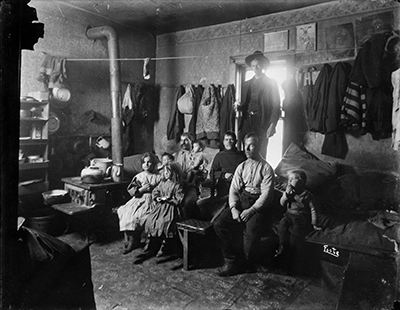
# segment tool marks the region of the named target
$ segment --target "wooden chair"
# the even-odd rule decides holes
[[[228,195],[220,198],[211,196],[206,198],[200,199],[197,201],[197,205],[201,214],[200,219],[189,219],[183,220],[177,223],[177,227],[180,239],[183,245],[183,270],[189,270],[190,254],[190,235],[194,233],[206,236],[212,231],[213,223],[226,207],[227,203]]]

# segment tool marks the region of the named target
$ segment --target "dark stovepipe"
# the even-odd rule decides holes
[[[110,82],[112,106],[111,130],[112,148],[112,156],[113,164],[120,167],[120,180],[123,180],[123,165],[122,142],[122,121],[121,117],[122,111],[120,81],[120,71],[118,59],[119,57],[118,40],[117,35],[114,29],[108,26],[92,28],[87,29],[86,34],[89,39],[102,39],[106,38],[108,43],[108,51],[110,63]]]

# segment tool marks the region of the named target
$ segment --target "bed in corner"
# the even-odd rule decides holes
[[[277,189],[282,191],[285,187],[287,171],[298,169],[304,170],[308,176],[307,186],[316,198],[318,209],[318,226],[322,227],[322,231],[313,231],[306,238],[306,242],[314,245],[323,268],[329,268],[329,263],[341,267],[341,279],[338,290],[339,295],[338,310],[351,309],[392,309],[395,302],[400,300],[400,255],[399,251],[400,237],[400,217],[399,210],[400,206],[395,193],[399,190],[399,178],[397,174],[372,171],[358,171],[330,162],[322,161],[302,147],[292,143],[286,151],[281,161],[275,170],[277,177]]]

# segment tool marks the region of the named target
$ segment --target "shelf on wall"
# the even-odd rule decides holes
[[[19,166],[19,170],[29,170],[40,169],[44,169],[49,167],[49,161],[43,161],[45,162],[31,163],[20,163]]]
[[[19,145],[47,145],[48,143],[48,139],[32,139],[31,137],[23,138],[25,137],[20,137],[19,143],[21,144]]]
[[[20,121],[30,121],[34,122],[38,121],[43,122],[47,122],[48,120],[47,118],[33,117],[26,117],[24,118],[20,118]]]

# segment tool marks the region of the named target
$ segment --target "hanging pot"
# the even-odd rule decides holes
[[[62,109],[68,106],[71,97],[71,93],[70,90],[64,87],[54,87],[50,93],[49,100],[50,98],[50,104],[54,107],[61,109]]]

